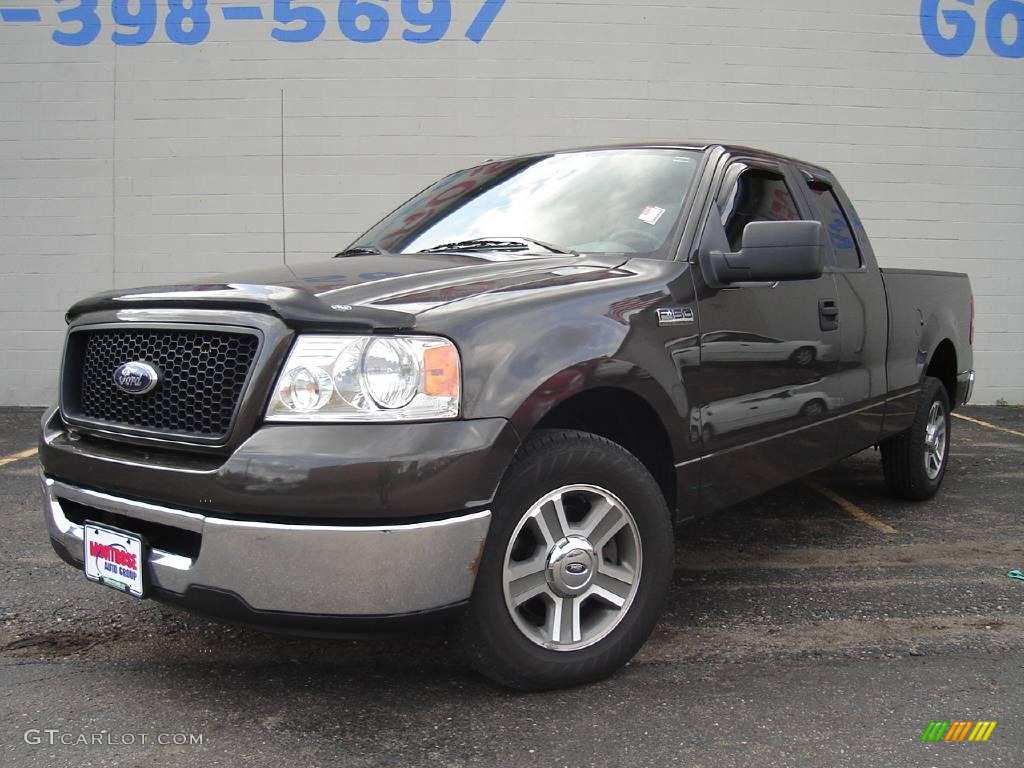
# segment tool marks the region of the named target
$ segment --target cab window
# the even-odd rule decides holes
[[[748,169],[743,172],[719,201],[719,210],[731,252],[741,250],[743,230],[750,222],[801,220],[801,216],[793,196],[783,177],[770,171],[758,169]]]
[[[818,217],[827,230],[836,265],[840,269],[859,269],[862,263],[859,251],[850,222],[832,189],[810,186],[811,197]]]

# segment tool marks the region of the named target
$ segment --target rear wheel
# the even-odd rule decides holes
[[[812,400],[801,407],[800,412],[800,416],[809,419],[816,419],[821,417],[827,412],[827,407],[823,400]]]
[[[503,685],[530,691],[581,684],[606,677],[627,662],[647,639],[660,614],[672,573],[673,540],[667,505],[656,482],[638,460],[619,445],[593,434],[564,430],[543,430],[530,437],[520,450],[495,499],[492,524],[464,627],[464,640],[472,665],[482,674]]]
[[[926,377],[913,424],[908,430],[885,441],[880,445],[884,473],[887,484],[893,494],[901,498],[923,500],[933,497],[941,485],[946,469],[949,454],[950,436],[950,409],[948,395],[943,385],[938,379]]]
[[[791,354],[790,359],[796,365],[803,367],[808,366],[815,362],[816,356],[816,351],[813,347],[805,346],[797,349]]]

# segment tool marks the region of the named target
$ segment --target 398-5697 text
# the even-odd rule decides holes
[[[341,37],[357,43],[375,43],[385,39],[394,26],[404,41],[419,44],[435,43],[448,35],[453,26],[452,0],[339,0],[333,8],[325,12],[323,5],[312,5],[299,0],[273,0],[271,8],[258,3],[235,3],[213,7],[205,0],[109,0],[101,5],[100,0],[53,0],[57,24],[51,35],[54,42],[66,46],[86,46],[101,38],[106,26],[111,41],[118,46],[139,46],[154,40],[161,29],[169,42],[185,45],[196,45],[206,40],[214,23],[241,22],[262,22],[270,24],[269,37],[285,43],[303,43],[317,40],[333,26]],[[483,41],[506,0],[477,0],[474,16],[463,31],[464,37],[476,43]],[[0,8],[0,21],[10,24],[43,23],[43,12],[37,7]]]

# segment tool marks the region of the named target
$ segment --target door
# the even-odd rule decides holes
[[[883,284],[863,228],[852,205],[832,176],[818,169],[800,167],[800,187],[814,215],[822,222],[827,234],[826,270],[832,272],[836,283],[840,340],[839,371],[834,394],[837,400],[836,448],[845,455],[862,449],[878,440],[881,433],[887,387],[885,364],[888,314]]]
[[[832,272],[812,280],[765,283],[740,283],[716,288],[712,280],[704,281],[700,257],[694,263],[700,338],[697,403],[702,455],[701,471],[704,506],[717,507],[745,498],[818,468],[831,453],[825,425],[838,403],[832,391],[839,368],[840,335],[832,314],[837,298]],[[732,159],[723,171],[699,242],[698,253],[741,250],[744,228],[749,222],[812,219],[806,200],[793,190],[797,177],[789,166],[760,159]]]

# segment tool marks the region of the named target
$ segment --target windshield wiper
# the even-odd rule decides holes
[[[341,257],[364,255],[383,255],[385,252],[374,246],[354,246],[336,254],[334,258]]]
[[[546,242],[525,237],[477,238],[433,246],[417,252],[420,253],[429,253],[449,251],[472,251],[477,250],[500,251],[521,251],[528,250],[533,246],[539,246],[553,253],[571,255],[579,255],[576,251],[564,249]]]

